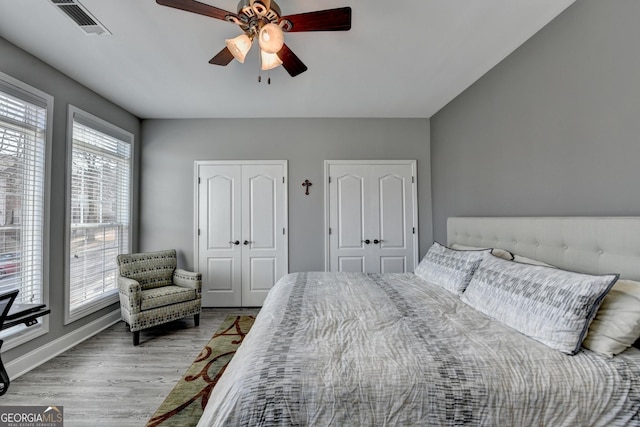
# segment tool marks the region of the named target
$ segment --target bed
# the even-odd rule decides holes
[[[640,281],[640,218],[449,218],[447,246],[434,244],[414,274],[296,273],[284,277],[273,287],[253,326],[212,393],[198,426],[317,425],[360,426],[420,425],[561,426],[588,426],[640,425],[640,350],[631,347],[613,356],[583,348],[581,344],[595,322],[591,321],[619,277]],[[528,330],[538,319],[523,321],[512,313],[501,313],[502,307],[512,304],[499,295],[485,301],[496,275],[510,271],[523,277],[547,275],[562,279],[559,286],[568,286],[563,298],[572,293],[589,294],[592,302],[574,306],[582,322],[569,337],[566,331],[551,330],[548,336],[535,336],[545,325]],[[438,269],[426,264],[439,251],[461,257],[480,258],[465,289],[461,291],[425,279],[439,281]],[[488,254],[487,248],[501,248],[508,254],[520,256],[519,263]],[[550,297],[535,308],[548,317],[543,310],[557,310]],[[553,267],[526,264],[527,260],[547,263]],[[450,252],[453,244],[473,248]],[[564,270],[589,273],[578,277]],[[581,287],[569,281],[578,278]]]

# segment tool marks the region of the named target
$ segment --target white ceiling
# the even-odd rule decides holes
[[[288,33],[285,42],[310,69],[292,79],[281,66],[271,72],[272,85],[267,85],[264,71],[262,83],[257,82],[258,60],[254,47],[244,64],[234,61],[226,67],[210,65],[208,61],[224,47],[224,40],[240,34],[239,27],[223,21],[158,5],[154,0],[78,0],[113,34],[109,36],[88,36],[48,0],[0,0],[0,35],[74,79],[141,118],[316,117],[384,117],[429,118],[576,0],[373,0],[358,2],[351,0],[279,0],[283,15],[348,6],[353,9],[352,28],[349,32]],[[236,0],[200,0],[217,7],[236,12]]]

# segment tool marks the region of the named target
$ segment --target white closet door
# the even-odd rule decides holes
[[[417,216],[417,206],[415,186],[415,161],[385,162],[352,162],[327,161],[325,169],[329,183],[326,197],[329,232],[327,243],[327,269],[331,271],[376,273],[403,272],[413,272],[417,250],[417,236],[415,232],[415,224]]]
[[[198,262],[197,268],[202,274],[202,306],[241,306],[241,298],[242,246],[240,241],[242,237],[241,220],[241,208],[242,168],[237,165],[204,165],[199,167],[199,205],[198,209],[199,223],[199,236],[197,236]]]
[[[288,273],[286,176],[286,161],[262,162],[221,162],[196,162],[197,197],[196,204],[196,222],[198,230],[195,247],[197,263],[196,267],[203,275],[203,306],[218,307],[261,306],[268,292],[278,279]]]
[[[330,243],[331,271],[354,272],[365,272],[370,261],[371,251],[370,246],[365,244],[365,235],[370,227],[369,208],[370,200],[369,167],[365,165],[329,165],[330,181],[329,185],[330,225],[331,230]]]
[[[372,224],[370,233],[375,256],[371,257],[373,262],[367,271],[385,273],[412,272],[414,268],[414,248],[413,219],[414,201],[412,195],[412,171],[410,165],[371,165],[371,202]]]
[[[242,250],[242,306],[261,306],[268,292],[278,279],[286,273],[286,255],[285,216],[283,169],[281,165],[243,165],[242,226],[243,245]]]

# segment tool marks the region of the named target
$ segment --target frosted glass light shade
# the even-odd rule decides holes
[[[284,62],[274,53],[268,53],[261,49],[261,60],[262,64],[261,69],[267,71],[265,70],[270,70],[279,66]]]
[[[245,33],[239,36],[232,39],[225,40],[226,45],[229,50],[232,54],[240,63],[244,63],[245,58],[247,54],[251,47],[252,43],[250,39]]]
[[[280,51],[284,43],[284,34],[281,28],[275,24],[272,23],[265,25],[260,29],[259,36],[259,42],[260,48],[264,51],[268,53],[274,54]]]

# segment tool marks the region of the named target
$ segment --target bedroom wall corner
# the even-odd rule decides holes
[[[468,89],[432,117],[431,127],[434,233],[436,240],[446,241],[446,219],[451,216],[612,216],[640,214],[640,171],[636,165],[640,154],[639,136],[640,86],[636,78],[640,73],[640,53],[637,48],[640,32],[637,19],[640,14],[640,2],[629,0],[610,2],[585,0],[576,2]]]

